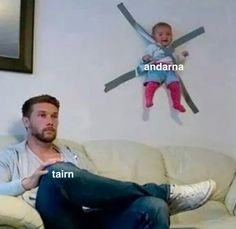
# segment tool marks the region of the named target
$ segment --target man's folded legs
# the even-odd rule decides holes
[[[55,225],[55,219],[58,223],[58,229],[63,227],[63,223],[68,224],[71,220],[71,225],[75,225],[83,222],[78,222],[79,215],[83,216],[82,206],[100,210],[109,213],[117,212],[110,219],[117,220],[116,225],[118,225],[118,220],[121,224],[125,219],[130,220],[131,225],[132,217],[126,217],[132,212],[133,217],[135,203],[139,203],[136,221],[142,219],[141,228],[157,228],[163,229],[168,228],[169,222],[166,218],[171,214],[175,214],[182,211],[192,210],[201,206],[210,198],[215,189],[215,182],[211,180],[191,185],[176,185],[148,183],[144,185],[140,185],[132,182],[126,182],[95,175],[85,170],[80,169],[71,163],[66,163],[62,162],[53,165],[48,168],[49,172],[42,177],[37,195],[36,203],[36,207],[41,215],[45,225]],[[52,172],[63,171],[73,172],[74,178],[53,178]],[[165,215],[163,222],[163,226],[157,225],[157,221],[158,215]],[[145,227],[145,219],[149,219]],[[147,217],[140,217],[140,214]]]

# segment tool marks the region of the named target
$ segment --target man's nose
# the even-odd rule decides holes
[[[50,116],[48,116],[47,119],[47,125],[53,125],[54,121],[53,123],[53,118]]]

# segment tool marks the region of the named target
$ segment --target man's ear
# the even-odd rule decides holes
[[[29,118],[28,117],[24,117],[23,116],[22,121],[26,129],[29,127]]]

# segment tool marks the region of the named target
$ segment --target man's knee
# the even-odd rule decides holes
[[[158,214],[168,214],[169,216],[169,209],[167,203],[163,200],[155,197],[147,196],[149,197],[144,197],[140,198],[135,201],[134,206],[136,208],[138,208],[145,213],[147,213],[152,216],[156,216]]]
[[[169,214],[169,208],[167,204],[164,200],[154,197],[144,197],[137,200],[137,204],[139,205],[141,212],[142,210],[145,214],[145,221],[148,226],[147,228],[169,228],[170,221]]]
[[[135,213],[138,218],[138,227],[136,228],[169,228],[169,209],[167,203],[163,200],[155,197],[149,196],[145,197],[142,197],[134,201],[129,207],[127,213]]]
[[[80,169],[70,162],[58,162],[45,168],[49,172],[42,176],[41,180],[40,178],[40,183],[43,181],[49,181],[53,183],[55,183],[51,181],[57,181],[66,180],[60,178],[74,178],[76,173],[77,177],[78,176]]]

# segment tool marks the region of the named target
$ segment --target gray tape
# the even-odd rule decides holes
[[[205,32],[204,27],[199,27],[198,29],[194,30],[191,32],[181,37],[174,41],[173,42],[171,46],[174,49],[179,46],[192,39],[200,35]]]
[[[122,13],[132,26],[133,26],[137,23],[136,22],[133,17],[129,12],[122,2],[117,5],[117,6]]]
[[[192,100],[182,80],[180,76],[177,73],[177,77],[178,76],[181,87],[182,94],[186,102],[194,114],[198,113],[199,111],[198,109]]]
[[[133,17],[129,12],[126,7],[125,7],[123,3],[118,4],[117,6],[121,12],[128,21],[134,28],[147,42],[151,43],[155,43],[155,41],[151,35],[140,25],[137,23]]]
[[[128,21],[137,32],[144,38],[146,42],[152,43],[156,43],[152,36],[140,25],[138,24],[132,16],[124,5],[125,4],[121,3],[117,5],[117,6],[121,12]],[[183,36],[172,42],[171,46],[169,48],[165,48],[161,47],[165,53],[166,55],[171,56],[175,63],[175,60],[173,56],[174,49],[179,46],[192,39],[200,35],[205,32],[204,27],[199,27],[199,28]],[[125,82],[136,77],[136,71],[132,70],[105,84],[105,88],[104,91],[107,92]],[[183,96],[186,102],[194,113],[198,113],[199,111],[195,104],[193,102],[182,80],[180,76],[178,74],[178,76],[180,83]]]
[[[126,73],[109,82],[105,84],[105,88],[104,91],[107,92],[123,83],[127,81],[136,77],[136,71],[134,70],[131,71]]]
[[[152,36],[139,24],[137,23],[133,17],[126,8],[123,3],[121,3],[117,5],[117,6],[121,12],[125,17],[128,21],[141,36],[147,41],[151,43],[156,43]],[[205,31],[204,27],[200,27],[183,36],[172,42],[172,43],[170,48],[166,48],[166,50],[171,49],[168,51],[173,52],[175,48],[196,37],[200,35],[205,32]]]

